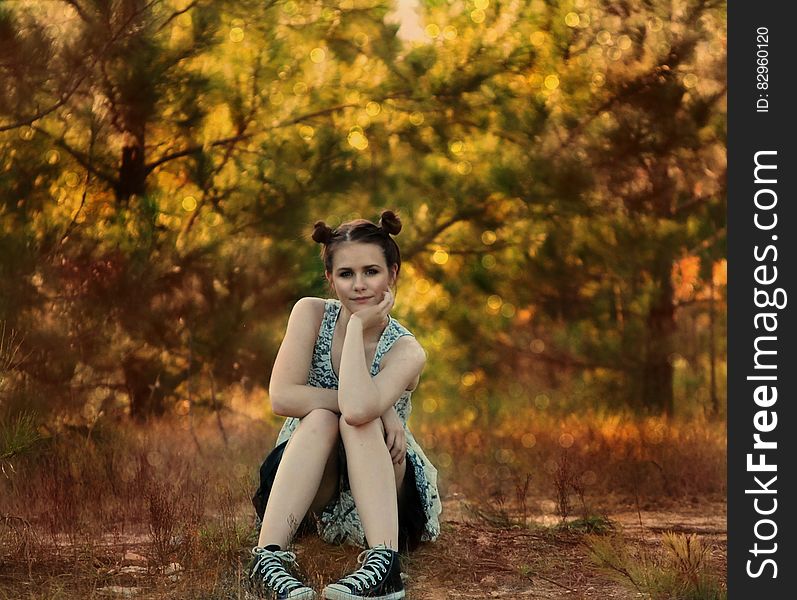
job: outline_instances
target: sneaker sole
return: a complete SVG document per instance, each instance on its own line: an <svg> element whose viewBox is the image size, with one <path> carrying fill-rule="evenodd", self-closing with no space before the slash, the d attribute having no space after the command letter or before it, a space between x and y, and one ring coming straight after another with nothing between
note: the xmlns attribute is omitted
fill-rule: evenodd
<svg viewBox="0 0 797 600"><path fill-rule="evenodd" d="M366 597L361 595L354 595L348 592L337 590L333 588L326 588L323 593L323 598L327 600L362 600L366 598L369 600L399 600L405 597L405 590L400 590L396 592L389 594L377 596L370 596Z"/></svg>
<svg viewBox="0 0 797 600"><path fill-rule="evenodd" d="M288 600L317 600L318 596L311 588L296 595L290 596ZM261 593L253 592L249 590L244 590L244 600L271 600L272 596L264 595Z"/></svg>

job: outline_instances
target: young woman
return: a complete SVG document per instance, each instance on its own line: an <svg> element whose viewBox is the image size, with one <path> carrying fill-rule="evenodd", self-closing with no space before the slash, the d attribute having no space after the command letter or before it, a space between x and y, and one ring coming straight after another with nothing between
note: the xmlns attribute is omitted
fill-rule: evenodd
<svg viewBox="0 0 797 600"><path fill-rule="evenodd" d="M296 534L306 533L314 524L321 538L330 543L351 543L367 549L359 555L360 569L324 588L323 597L330 600L366 598L388 600L404 598L398 551L406 552L438 537L441 506L437 485L437 473L407 428L412 390L416 388L427 357L412 333L390 316L401 260L398 246L392 236L399 232L402 224L392 211L383 211L378 225L361 219L342 224L333 230L320 221L314 225L313 239L321 245L326 278L336 299L301 298L294 307L272 371L269 393L274 413L287 417L274 448L260 468L260 486L252 501L262 521L258 545L254 550L250 576L262 593L274 599L315 599L317 594L288 571L297 556L285 550Z"/></svg>

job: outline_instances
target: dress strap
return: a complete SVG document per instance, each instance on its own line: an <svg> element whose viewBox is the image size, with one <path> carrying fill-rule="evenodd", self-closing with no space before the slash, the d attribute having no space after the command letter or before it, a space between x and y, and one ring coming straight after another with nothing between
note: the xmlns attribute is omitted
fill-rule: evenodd
<svg viewBox="0 0 797 600"><path fill-rule="evenodd" d="M388 325L383 333L377 348L374 359L372 376L379 372L382 358L390 350L397 340L407 335L415 337L412 333L391 316Z"/></svg>
<svg viewBox="0 0 797 600"><path fill-rule="evenodd" d="M337 313L341 306L333 299L325 299L324 312L319 330L318 340L316 346L316 352L322 357L331 353L332 342Z"/></svg>

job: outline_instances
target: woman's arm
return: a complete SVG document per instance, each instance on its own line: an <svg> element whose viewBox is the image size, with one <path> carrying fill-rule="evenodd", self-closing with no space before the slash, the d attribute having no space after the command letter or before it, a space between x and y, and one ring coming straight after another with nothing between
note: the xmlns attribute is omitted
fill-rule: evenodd
<svg viewBox="0 0 797 600"><path fill-rule="evenodd" d="M426 358L425 352L414 337L406 336L398 340L391 349L389 362L375 377L371 378L365 358L363 335L364 321L384 318L380 315L392 306L392 295L387 291L385 299L377 307L373 307L352 315L348 323L343 348L340 367L338 399L341 413L350 425L362 425L380 417L391 407L418 376L424 367Z"/></svg>
<svg viewBox="0 0 797 600"><path fill-rule="evenodd" d="M271 394L272 411L278 416L302 418L315 409L323 408L340 415L340 409L338 403L338 394L337 390L305 385L291 385L281 389L278 403Z"/></svg>
<svg viewBox="0 0 797 600"><path fill-rule="evenodd" d="M307 385L307 380L312 358L313 350L323 315L323 299L309 297L300 299L293 308L288 323L285 336L276 357L269 385L269 395L273 411L276 415L302 418L314 409L323 408L340 414L337 390L316 387Z"/></svg>

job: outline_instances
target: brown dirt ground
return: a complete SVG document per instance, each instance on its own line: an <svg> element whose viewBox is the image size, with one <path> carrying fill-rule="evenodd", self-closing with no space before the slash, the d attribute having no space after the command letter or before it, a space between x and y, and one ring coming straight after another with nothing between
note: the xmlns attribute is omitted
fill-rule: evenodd
<svg viewBox="0 0 797 600"><path fill-rule="evenodd" d="M440 600L476 598L571 599L638 598L639 594L603 573L590 562L583 534L554 527L557 518L536 516L527 527L508 525L486 517L484 511L473 511L461 496L445 500L441 536L436 543L426 544L403 560L408 600ZM50 574L42 572L39 560L30 573L21 562L0 559L0 600L51 598L200 598L227 599L244 597L242 584L244 557L236 573L220 563L214 573L226 571L224 576L191 572L160 572L147 565L147 535L131 538L128 533L124 540L111 536L100 549L95 545L85 561L76 550L72 564L51 564ZM716 574L724 579L726 570L726 508L723 502L692 502L646 510L620 504L605 514L625 540L637 548L653 549L660 547L661 532L696 533L711 550L710 563ZM355 568L360 549L350 546L330 546L309 535L295 544L298 562L310 585L318 590Z"/></svg>
<svg viewBox="0 0 797 600"><path fill-rule="evenodd" d="M475 598L584 599L635 598L640 596L592 566L581 533L549 527L511 527L492 524L474 515L464 499L445 500L441 535L436 543L426 544L403 560L408 600L441 600ZM659 546L661 532L695 533L711 548L712 569L724 579L726 566L726 507L722 502L706 502L656 510L638 510L620 506L608 515L617 532L633 546L654 549ZM296 553L303 569L317 589L356 567L358 549L347 546L331 549L316 539L307 538L297 543Z"/></svg>

